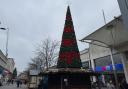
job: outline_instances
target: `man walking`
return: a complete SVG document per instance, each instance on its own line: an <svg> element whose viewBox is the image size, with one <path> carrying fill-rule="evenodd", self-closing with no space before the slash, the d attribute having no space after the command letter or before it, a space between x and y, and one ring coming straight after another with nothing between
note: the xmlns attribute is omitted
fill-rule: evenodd
<svg viewBox="0 0 128 89"><path fill-rule="evenodd" d="M17 84L17 88L19 88L20 84L20 79L17 79L16 84Z"/></svg>

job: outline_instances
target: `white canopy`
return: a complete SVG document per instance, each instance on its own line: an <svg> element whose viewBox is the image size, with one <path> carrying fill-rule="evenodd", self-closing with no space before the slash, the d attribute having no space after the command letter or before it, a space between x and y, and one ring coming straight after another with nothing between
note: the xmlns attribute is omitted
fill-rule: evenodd
<svg viewBox="0 0 128 89"><path fill-rule="evenodd" d="M124 30L123 23L121 17L117 17L119 18L116 18L104 26L100 28L91 34L81 40L82 41L86 41L91 40L91 42L96 41L102 43L108 47L114 47L121 46L128 43L128 30Z"/></svg>

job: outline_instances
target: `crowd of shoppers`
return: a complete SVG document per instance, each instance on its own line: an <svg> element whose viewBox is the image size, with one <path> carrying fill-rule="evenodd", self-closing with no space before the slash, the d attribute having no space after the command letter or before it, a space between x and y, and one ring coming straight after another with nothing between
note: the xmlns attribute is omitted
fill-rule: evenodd
<svg viewBox="0 0 128 89"><path fill-rule="evenodd" d="M0 87L3 86L7 86L15 84L17 88L21 87L23 83L24 84L26 85L27 83L27 81L19 79L19 78L15 79L9 79L6 81L2 81L2 79L0 79Z"/></svg>

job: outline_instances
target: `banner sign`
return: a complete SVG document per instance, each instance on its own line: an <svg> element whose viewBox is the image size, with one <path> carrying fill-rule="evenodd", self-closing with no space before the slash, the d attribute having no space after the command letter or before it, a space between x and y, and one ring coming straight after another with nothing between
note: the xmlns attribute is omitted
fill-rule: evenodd
<svg viewBox="0 0 128 89"><path fill-rule="evenodd" d="M97 66L95 67L95 71L99 72L106 71L112 71L113 70L112 65L107 65L109 66ZM123 69L123 64L115 64L115 67L117 71L122 71Z"/></svg>

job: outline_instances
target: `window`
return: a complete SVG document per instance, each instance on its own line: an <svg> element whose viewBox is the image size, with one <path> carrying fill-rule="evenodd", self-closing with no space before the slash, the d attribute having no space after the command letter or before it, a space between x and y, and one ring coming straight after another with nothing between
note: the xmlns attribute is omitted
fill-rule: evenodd
<svg viewBox="0 0 128 89"><path fill-rule="evenodd" d="M108 56L102 57L95 59L94 60L95 66L104 66L111 65L112 64L110 55ZM114 63L115 64L122 64L122 63L121 59L120 54L115 54L113 55Z"/></svg>
<svg viewBox="0 0 128 89"><path fill-rule="evenodd" d="M85 61L87 62L83 62L82 65L84 69L89 69L89 61Z"/></svg>

